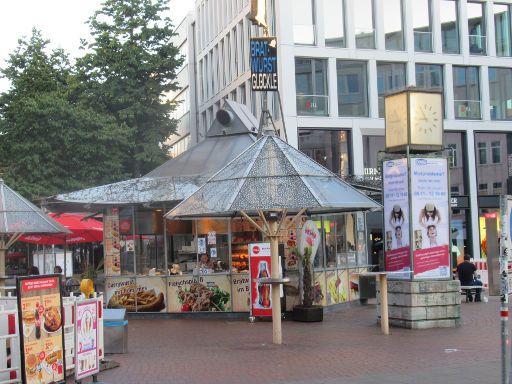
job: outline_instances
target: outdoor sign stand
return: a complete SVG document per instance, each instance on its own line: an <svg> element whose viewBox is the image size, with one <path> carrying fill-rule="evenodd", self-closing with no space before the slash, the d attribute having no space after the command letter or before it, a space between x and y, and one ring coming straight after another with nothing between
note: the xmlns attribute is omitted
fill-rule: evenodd
<svg viewBox="0 0 512 384"><path fill-rule="evenodd" d="M63 310L60 283L61 275L57 274L50 275L19 277L17 281L17 296L19 312L18 316L21 344L21 368L23 382L27 384L40 384L58 382L64 382L66 370L65 363L65 350L63 330Z"/></svg>
<svg viewBox="0 0 512 384"><path fill-rule="evenodd" d="M94 298L76 303L75 309L75 380L79 383L85 377L93 376L93 382L96 382L96 374L100 371L99 352L99 342L98 330L99 326L98 317L98 313L100 310L101 303L98 299Z"/></svg>

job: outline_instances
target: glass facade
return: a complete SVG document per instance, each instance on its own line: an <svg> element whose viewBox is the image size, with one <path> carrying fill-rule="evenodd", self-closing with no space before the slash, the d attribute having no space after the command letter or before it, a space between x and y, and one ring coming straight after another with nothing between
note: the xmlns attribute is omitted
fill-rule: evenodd
<svg viewBox="0 0 512 384"><path fill-rule="evenodd" d="M404 36L403 29L402 6L402 0L387 0L383 10L385 42L385 48L388 50L404 50Z"/></svg>
<svg viewBox="0 0 512 384"><path fill-rule="evenodd" d="M355 61L337 60L336 66L337 74L338 109L339 116L368 116L367 66L366 62L360 61Z"/></svg>
<svg viewBox="0 0 512 384"><path fill-rule="evenodd" d="M443 66L438 64L416 64L416 87L420 89L431 90L433 89L438 90L443 89Z"/></svg>
<svg viewBox="0 0 512 384"><path fill-rule="evenodd" d="M358 0L353 2L354 12L354 23L356 42L356 48L371 49L375 48L375 37L374 14L374 4L373 0Z"/></svg>
<svg viewBox="0 0 512 384"><path fill-rule="evenodd" d="M344 0L324 0L324 21L325 47L346 47L344 15L345 14L344 7Z"/></svg>
<svg viewBox="0 0 512 384"><path fill-rule="evenodd" d="M468 2L467 5L468 29L469 33L469 43L470 53L480 55L486 55L487 37L486 38L485 20L484 3L478 2Z"/></svg>
<svg viewBox="0 0 512 384"><path fill-rule="evenodd" d="M481 119L481 114L479 76L478 67L469 66L467 67L463 67L453 66L453 81L455 119Z"/></svg>
<svg viewBox="0 0 512 384"><path fill-rule="evenodd" d="M299 150L333 172L341 176L347 176L350 172L351 166L350 162L351 158L349 151L350 145L350 131L342 130L331 130L307 129L299 128Z"/></svg>
<svg viewBox="0 0 512 384"><path fill-rule="evenodd" d="M387 63L377 62L377 69L378 92L379 102L379 117L384 117L384 95L405 88L406 82L406 67L405 63Z"/></svg>
<svg viewBox="0 0 512 384"><path fill-rule="evenodd" d="M383 152L385 147L385 136L371 136L367 135L363 137L363 152L364 174L365 178L380 178L379 152Z"/></svg>
<svg viewBox="0 0 512 384"><path fill-rule="evenodd" d="M442 36L442 49L443 53L460 53L459 34L458 20L457 1L455 0L441 0L439 5L440 7L441 32Z"/></svg>
<svg viewBox="0 0 512 384"><path fill-rule="evenodd" d="M415 51L422 52L432 52L432 37L431 14L431 0L415 0L413 9L412 7L413 18L414 42Z"/></svg>
<svg viewBox="0 0 512 384"><path fill-rule="evenodd" d="M465 136L463 133L459 133L445 132L443 138L446 147L451 149L448 151L450 174L450 183L452 194L461 195L467 194L466 179L465 175L466 173L466 164L465 153L466 155Z"/></svg>
<svg viewBox="0 0 512 384"><path fill-rule="evenodd" d="M512 120L512 69L508 68L489 68L490 105L491 117L492 120Z"/></svg>
<svg viewBox="0 0 512 384"><path fill-rule="evenodd" d="M510 5L504 4L494 4L494 15L495 31L496 53L497 56L511 56L511 44Z"/></svg>
<svg viewBox="0 0 512 384"><path fill-rule="evenodd" d="M296 96L297 112L300 115L307 115L328 116L329 112L328 107L327 78L327 60L322 59L296 58L295 63Z"/></svg>
<svg viewBox="0 0 512 384"><path fill-rule="evenodd" d="M316 41L315 36L315 23L314 4L314 0L295 0L293 10L292 8L293 18L293 36L295 44L306 45L314 45Z"/></svg>
<svg viewBox="0 0 512 384"><path fill-rule="evenodd" d="M487 132L483 133L475 133L476 172L478 189L478 195L498 195L504 193L509 193L507 186L509 181L512 169L510 168L509 159L512 154L512 134L508 133Z"/></svg>

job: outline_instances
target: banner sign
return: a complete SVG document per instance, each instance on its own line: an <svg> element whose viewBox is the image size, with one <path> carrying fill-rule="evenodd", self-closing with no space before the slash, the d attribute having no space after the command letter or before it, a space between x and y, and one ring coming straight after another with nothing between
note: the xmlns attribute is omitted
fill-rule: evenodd
<svg viewBox="0 0 512 384"><path fill-rule="evenodd" d="M121 276L120 246L120 235L119 233L120 229L118 209L116 208L108 209L107 215L104 216L104 241L105 263L105 274L108 276Z"/></svg>
<svg viewBox="0 0 512 384"><path fill-rule="evenodd" d="M385 263L386 271L395 272L403 271L404 273L393 274L392 278L410 278L409 274L411 269L410 262L410 245L409 222L408 175L407 158L383 161L382 175L383 179L384 221L385 234L384 239Z"/></svg>
<svg viewBox="0 0 512 384"><path fill-rule="evenodd" d="M448 189L448 166L446 158L411 158L411 202L413 223L413 260L414 278L418 279L439 278L450 278L450 236L449 229L450 211Z"/></svg>
<svg viewBox="0 0 512 384"><path fill-rule="evenodd" d="M512 294L512 276L511 269L512 265L510 263L512 260L512 196L504 195L506 196L500 196L500 273L501 279L500 290L500 294L503 300L508 304L508 295L504 293ZM504 278L505 274L508 278Z"/></svg>
<svg viewBox="0 0 512 384"><path fill-rule="evenodd" d="M18 318L20 333L22 359L21 357L23 382L29 384L43 384L64 381L65 377L64 341L63 334L62 302L60 288L60 275L44 275L40 276L33 276L21 277L17 279L18 306L19 312Z"/></svg>
<svg viewBox="0 0 512 384"><path fill-rule="evenodd" d="M314 264L314 262L319 245L321 241L321 238L316 221L308 220L303 225L300 234L299 250L303 256L307 247L311 249L311 264Z"/></svg>
<svg viewBox="0 0 512 384"><path fill-rule="evenodd" d="M267 278L271 277L271 254L270 243L251 243L249 247L250 273L251 299L251 316L272 316L271 284L259 284L257 281L258 278Z"/></svg>
<svg viewBox="0 0 512 384"><path fill-rule="evenodd" d="M98 351L98 309L99 301L95 299L77 302L75 308L75 332L76 336L75 349L75 378L79 380L92 375L98 373L100 368Z"/></svg>
<svg viewBox="0 0 512 384"><path fill-rule="evenodd" d="M250 50L251 72L251 82L253 91L278 91L277 58L277 43L275 37L258 37L250 39Z"/></svg>

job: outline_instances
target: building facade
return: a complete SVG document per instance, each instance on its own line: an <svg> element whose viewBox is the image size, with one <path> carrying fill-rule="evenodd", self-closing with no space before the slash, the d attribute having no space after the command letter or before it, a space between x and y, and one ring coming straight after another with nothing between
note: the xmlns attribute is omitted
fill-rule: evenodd
<svg viewBox="0 0 512 384"><path fill-rule="evenodd" d="M280 104L277 93L269 93L269 106L282 136L285 129L289 142L342 177L379 178L379 162L384 146L384 95L411 86L424 89L437 89L443 93L444 109L445 146L449 155L452 202L451 228L458 237L453 240L460 250L477 258L485 255L486 234L485 219L499 212L498 195L512 192L512 88L511 0L267 0L267 16L271 34L277 37ZM261 111L261 94L250 90L249 38L262 35L261 29L253 26L247 17L250 11L250 0L196 0L195 25L189 36L195 43L196 124L189 126L193 143L201 138L225 99L231 99L247 105L257 117ZM382 239L382 217L369 217L369 243L374 245Z"/></svg>

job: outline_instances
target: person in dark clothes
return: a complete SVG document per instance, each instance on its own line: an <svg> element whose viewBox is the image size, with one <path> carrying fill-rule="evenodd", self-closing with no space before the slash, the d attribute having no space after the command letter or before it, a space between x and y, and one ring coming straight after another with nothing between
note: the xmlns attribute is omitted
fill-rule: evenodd
<svg viewBox="0 0 512 384"><path fill-rule="evenodd" d="M34 266L30 267L30 268L28 272L28 275L38 275L40 274L39 271L38 267Z"/></svg>
<svg viewBox="0 0 512 384"><path fill-rule="evenodd" d="M470 255L466 254L462 263L457 266L457 271L458 277L462 286L470 286L477 285L473 282L476 280L475 273L477 269L475 265L470 262ZM475 297L475 301L480 301L481 289L476 289ZM465 290L468 301L473 301L471 290Z"/></svg>

